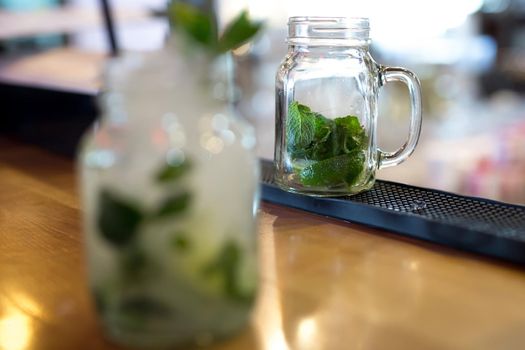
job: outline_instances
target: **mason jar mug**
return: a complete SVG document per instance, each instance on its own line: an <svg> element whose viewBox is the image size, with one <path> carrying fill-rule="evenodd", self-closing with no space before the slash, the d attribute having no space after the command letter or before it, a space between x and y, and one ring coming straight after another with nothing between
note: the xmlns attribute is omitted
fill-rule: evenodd
<svg viewBox="0 0 525 350"><path fill-rule="evenodd" d="M276 101L275 180L280 187L288 191L317 196L331 196L352 195L371 188L374 183L376 169L397 165L407 159L414 150L419 138L422 116L420 83L413 73L403 68L386 67L375 62L369 52L369 20L364 18L326 17L291 17L289 21L288 52L278 70L276 78ZM407 85L410 94L411 114L408 139L396 152L386 152L378 149L376 133L378 114L378 95L381 87L391 81L398 81Z"/></svg>

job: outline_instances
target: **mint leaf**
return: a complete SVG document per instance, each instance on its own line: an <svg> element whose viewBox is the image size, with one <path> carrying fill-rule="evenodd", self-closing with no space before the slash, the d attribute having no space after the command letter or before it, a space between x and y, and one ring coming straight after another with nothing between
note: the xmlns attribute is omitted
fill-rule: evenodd
<svg viewBox="0 0 525 350"><path fill-rule="evenodd" d="M186 252L190 247L190 243L188 239L186 234L183 232L177 232L172 240L172 245L177 251L182 252Z"/></svg>
<svg viewBox="0 0 525 350"><path fill-rule="evenodd" d="M315 117L315 134L314 141L309 146L304 149L303 158L310 160L322 160L334 156L333 134L335 131L335 126L334 122L318 113L312 113Z"/></svg>
<svg viewBox="0 0 525 350"><path fill-rule="evenodd" d="M299 104L296 100L288 106L288 115L286 121L286 131L288 147L289 152L293 153L296 150L307 147L315 138L315 119L309 107Z"/></svg>
<svg viewBox="0 0 525 350"><path fill-rule="evenodd" d="M141 211L134 204L124 200L107 190L102 190L99 195L98 211L97 216L97 224L102 236L109 242L116 246L120 247L125 245L131 241L136 234L137 229L143 218Z"/></svg>
<svg viewBox="0 0 525 350"><path fill-rule="evenodd" d="M187 173L191 168L191 163L187 160L177 165L168 164L160 170L156 176L157 182L161 183L165 183L172 182L178 179Z"/></svg>
<svg viewBox="0 0 525 350"><path fill-rule="evenodd" d="M365 161L366 159L363 151L359 150L356 150L351 152L347 155L350 159L347 168L345 179L346 185L350 186L354 185L363 171L365 166Z"/></svg>
<svg viewBox="0 0 525 350"><path fill-rule="evenodd" d="M126 282L130 282L134 283L139 282L148 275L148 260L146 254L142 251L137 246L133 245L122 252L121 263L122 274Z"/></svg>
<svg viewBox="0 0 525 350"><path fill-rule="evenodd" d="M262 28L262 22L252 22L249 20L247 11L242 11L239 16L229 23L224 32L219 40L217 50L221 53L223 53L236 48L247 42Z"/></svg>
<svg viewBox="0 0 525 350"><path fill-rule="evenodd" d="M237 243L232 240L225 242L225 243L216 259L203 269L204 276L215 275L221 275L223 280L223 286L225 295L229 298L236 301L243 302L250 301L253 297L244 293L239 286L238 275L242 256L242 252Z"/></svg>
<svg viewBox="0 0 525 350"><path fill-rule="evenodd" d="M315 138L317 142L326 142L328 139L332 131L334 122L331 120L323 116L322 114L318 113L312 113L315 117L315 123L314 121L315 129Z"/></svg>
<svg viewBox="0 0 525 350"><path fill-rule="evenodd" d="M299 176L301 183L306 186L337 186L345 183L350 186L360 174L363 170L364 156L361 151L354 151L350 153L315 162L304 168L300 171Z"/></svg>
<svg viewBox="0 0 525 350"><path fill-rule="evenodd" d="M207 48L214 54L221 54L234 49L251 40L262 27L262 22L251 22L246 11L241 12L226 28L219 40L216 20L213 13L204 11L193 5L174 0L168 9L168 16L171 24L182 31L191 39Z"/></svg>
<svg viewBox="0 0 525 350"><path fill-rule="evenodd" d="M118 306L118 310L116 316L118 320L124 327L135 330L142 330L143 332L145 326L154 321L159 320L164 321L173 315L168 305L156 300L149 296L137 296L129 297L122 301Z"/></svg>
<svg viewBox="0 0 525 350"><path fill-rule="evenodd" d="M143 316L168 316L170 313L169 308L160 302L153 299L153 298L146 296L135 296L137 297L126 298L120 305L120 311L130 316L132 315Z"/></svg>
<svg viewBox="0 0 525 350"><path fill-rule="evenodd" d="M344 117L335 118L335 122L337 126L339 126L343 128L352 134L360 134L363 130L361 125L360 124L358 117L350 115L348 115Z"/></svg>
<svg viewBox="0 0 525 350"><path fill-rule="evenodd" d="M360 124L359 119L355 116L345 116L347 117L336 118L335 122L337 130L338 139L338 143L342 153L348 153L354 149L363 147L364 136L365 134L363 129Z"/></svg>
<svg viewBox="0 0 525 350"><path fill-rule="evenodd" d="M161 205L155 215L158 218L169 216L174 216L178 215L187 210L191 200L191 195L187 192L182 192L184 193L177 194L167 198Z"/></svg>
<svg viewBox="0 0 525 350"><path fill-rule="evenodd" d="M174 1L168 8L168 15L171 23L187 35L191 39L199 43L209 47L215 46L217 42L217 26L214 16L210 13L200 10L199 8L189 4L178 1Z"/></svg>
<svg viewBox="0 0 525 350"><path fill-rule="evenodd" d="M309 147L305 150L304 154L304 158L308 160L318 161L326 159L332 157L334 154L334 149L331 142L327 141L321 142L315 142ZM328 140L332 141L332 137Z"/></svg>
<svg viewBox="0 0 525 350"><path fill-rule="evenodd" d="M105 294L101 288L97 288L95 286L92 290L93 301L94 301L96 309L99 313L103 315L107 311L108 305L107 299Z"/></svg>

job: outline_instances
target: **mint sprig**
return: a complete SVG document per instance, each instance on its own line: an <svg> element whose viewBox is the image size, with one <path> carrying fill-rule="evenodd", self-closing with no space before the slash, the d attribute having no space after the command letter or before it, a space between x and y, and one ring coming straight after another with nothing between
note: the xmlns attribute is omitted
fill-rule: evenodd
<svg viewBox="0 0 525 350"><path fill-rule="evenodd" d="M217 32L216 34L217 25L214 17L196 7L186 3L179 2L177 1L169 7L168 15L172 24L176 27L180 28L190 37L196 42L206 46L215 46L217 41Z"/></svg>
<svg viewBox="0 0 525 350"><path fill-rule="evenodd" d="M337 186L343 184L350 186L354 185L365 167L365 153L368 141L364 128L360 123L358 117L349 115L333 119L326 118L322 114L313 111L307 106L294 101L289 105L286 123L287 150L293 161L305 160L312 162L304 167L300 167L297 176L302 185L311 187L318 186Z"/></svg>
<svg viewBox="0 0 525 350"><path fill-rule="evenodd" d="M259 31L262 27L262 22L250 21L247 11L242 11L235 19L228 23L223 33L219 36L216 20L212 13L204 11L197 7L180 1L175 1L168 7L168 14L171 24L193 42L207 49L211 54L216 55L224 53L235 49L251 40Z"/></svg>
<svg viewBox="0 0 525 350"><path fill-rule="evenodd" d="M217 50L222 53L232 50L244 44L257 34L257 33L262 27L262 22L254 22L250 21L247 11L242 11L239 16L229 23L218 42Z"/></svg>

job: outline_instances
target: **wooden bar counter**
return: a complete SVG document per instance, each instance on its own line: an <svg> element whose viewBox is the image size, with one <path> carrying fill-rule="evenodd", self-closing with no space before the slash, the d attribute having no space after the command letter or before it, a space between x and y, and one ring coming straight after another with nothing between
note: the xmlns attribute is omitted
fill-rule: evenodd
<svg viewBox="0 0 525 350"><path fill-rule="evenodd" d="M263 203L261 207L259 234L261 269L261 290L251 326L231 340L215 345L210 349L263 349L267 350L360 349L525 349L525 271L521 268L428 244L350 223L337 221L280 206ZM98 326L86 286L82 231L80 223L81 211L78 200L72 161L20 143L0 139L0 350L118 349L104 339Z"/></svg>

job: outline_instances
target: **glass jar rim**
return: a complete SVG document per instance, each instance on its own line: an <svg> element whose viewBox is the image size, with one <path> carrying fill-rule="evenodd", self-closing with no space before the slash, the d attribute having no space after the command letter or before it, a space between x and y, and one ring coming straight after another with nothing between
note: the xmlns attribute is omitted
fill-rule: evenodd
<svg viewBox="0 0 525 350"><path fill-rule="evenodd" d="M369 19L365 17L331 17L309 16L295 16L288 19L288 36L287 43L294 45L320 45L343 46L363 46L370 44L369 34L370 28L369 23Z"/></svg>
<svg viewBox="0 0 525 350"><path fill-rule="evenodd" d="M369 29L369 17L356 17L334 16L293 16L289 17L288 24L295 23L309 23L318 25L329 26L338 26L347 29Z"/></svg>

